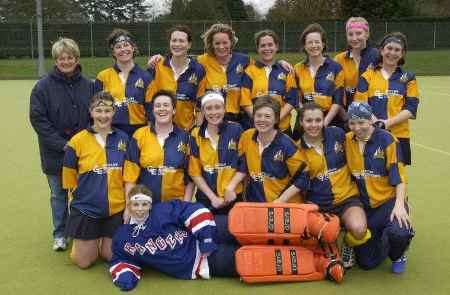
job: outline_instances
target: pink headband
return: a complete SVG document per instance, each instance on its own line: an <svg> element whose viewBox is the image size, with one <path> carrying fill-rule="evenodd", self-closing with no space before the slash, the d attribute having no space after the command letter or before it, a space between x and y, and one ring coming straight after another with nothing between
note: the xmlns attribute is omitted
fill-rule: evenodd
<svg viewBox="0 0 450 295"><path fill-rule="evenodd" d="M350 29L362 29L368 32L369 28L370 27L366 24L361 22L351 22L346 25L346 30L348 31Z"/></svg>

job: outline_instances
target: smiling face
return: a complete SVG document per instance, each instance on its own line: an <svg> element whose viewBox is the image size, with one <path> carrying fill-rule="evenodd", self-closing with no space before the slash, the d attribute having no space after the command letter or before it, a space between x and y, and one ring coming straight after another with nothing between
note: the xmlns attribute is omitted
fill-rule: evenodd
<svg viewBox="0 0 450 295"><path fill-rule="evenodd" d="M350 130L355 134L358 139L365 139L369 137L372 132L374 128L372 125L370 120L358 118L359 119L349 119L349 122L348 120Z"/></svg>
<svg viewBox="0 0 450 295"><path fill-rule="evenodd" d="M224 103L222 101L216 100L212 100L207 102L202 106L202 112L203 110L204 117L208 123L212 125L217 126L223 122L223 120L225 113Z"/></svg>
<svg viewBox="0 0 450 295"><path fill-rule="evenodd" d="M74 56L71 54L64 52L62 52L55 60L55 64L58 70L62 73L67 76L70 76L74 74L76 68L79 63L79 59Z"/></svg>
<svg viewBox="0 0 450 295"><path fill-rule="evenodd" d="M312 32L308 34L307 34L305 38L305 43L304 48L306 52L309 57L314 57L321 56L324 48L324 43L323 45L321 34L318 32Z"/></svg>
<svg viewBox="0 0 450 295"><path fill-rule="evenodd" d="M112 54L116 61L120 63L126 63L132 60L133 58L134 53L135 49L133 45L129 42L127 41L123 41L118 43L117 43L113 46L112 50Z"/></svg>
<svg viewBox="0 0 450 295"><path fill-rule="evenodd" d="M271 64L273 61L278 50L278 46L275 42L272 36L267 35L260 38L258 44L257 52L261 61L266 64Z"/></svg>
<svg viewBox="0 0 450 295"><path fill-rule="evenodd" d="M346 33L347 42L349 46L353 49L358 49L363 50L366 46L369 35L367 31L365 29L361 28L349 28Z"/></svg>
<svg viewBox="0 0 450 295"><path fill-rule="evenodd" d="M154 98L153 103L153 113L155 120L156 123L161 124L165 124L172 123L173 117L175 113L175 110L170 97L165 95L161 95Z"/></svg>
<svg viewBox="0 0 450 295"><path fill-rule="evenodd" d="M254 124L256 129L261 133L266 133L271 131L275 129L276 120L275 118L275 114L272 108L264 106L265 107L258 108L254 113Z"/></svg>
<svg viewBox="0 0 450 295"><path fill-rule="evenodd" d="M140 223L145 221L149 215L150 209L151 211L152 206L151 202L144 200L130 200L128 204L128 207L131 215L136 222Z"/></svg>
<svg viewBox="0 0 450 295"><path fill-rule="evenodd" d="M115 111L113 107L114 106L104 105L100 105L94 107L90 109L90 114L94 124L94 129L97 131L108 131L111 129L112 121Z"/></svg>
<svg viewBox="0 0 450 295"><path fill-rule="evenodd" d="M382 57L383 66L396 66L398 65L400 60L404 55L404 50L402 46L399 43L395 42L389 42L383 46L380 51L380 54Z"/></svg>
<svg viewBox="0 0 450 295"><path fill-rule="evenodd" d="M219 32L214 34L212 40L214 54L217 58L221 58L228 57L231 53L231 48L232 44L228 34Z"/></svg>
<svg viewBox="0 0 450 295"><path fill-rule="evenodd" d="M319 109L314 109L312 110L305 110L303 114L303 117L301 121L301 125L306 135L312 138L316 138L320 136L323 129L323 121L324 117L323 112Z"/></svg>
<svg viewBox="0 0 450 295"><path fill-rule="evenodd" d="M171 33L170 38L169 45L171 54L175 57L181 56L183 57L187 56L187 54L190 48L191 48L191 44L188 40L188 34L184 32L180 31L175 31Z"/></svg>

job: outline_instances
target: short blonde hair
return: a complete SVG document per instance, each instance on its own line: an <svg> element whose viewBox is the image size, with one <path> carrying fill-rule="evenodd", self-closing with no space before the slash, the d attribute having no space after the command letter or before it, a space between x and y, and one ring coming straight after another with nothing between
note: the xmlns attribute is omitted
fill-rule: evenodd
<svg viewBox="0 0 450 295"><path fill-rule="evenodd" d="M367 33L370 33L370 27L368 21L363 17L350 17L347 21L345 26L346 30L347 31L350 24L353 23L361 23L367 26Z"/></svg>
<svg viewBox="0 0 450 295"><path fill-rule="evenodd" d="M230 40L231 44L231 49L233 49L236 44L238 40L235 33L229 25L220 23L216 23L211 26L208 30L201 35L202 40L203 38L204 46L204 50L209 54L214 56L213 40L213 36L217 33L223 33L227 34Z"/></svg>
<svg viewBox="0 0 450 295"><path fill-rule="evenodd" d="M60 38L53 44L52 49L52 56L55 60L61 55L64 53L71 55L78 59L80 58L80 52L78 44L72 39L68 38Z"/></svg>

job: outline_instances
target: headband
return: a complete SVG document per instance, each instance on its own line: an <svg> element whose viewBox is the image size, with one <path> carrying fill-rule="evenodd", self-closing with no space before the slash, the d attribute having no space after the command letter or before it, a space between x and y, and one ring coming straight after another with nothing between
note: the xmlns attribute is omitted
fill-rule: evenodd
<svg viewBox="0 0 450 295"><path fill-rule="evenodd" d="M366 103L356 102L352 102L348 109L348 114L349 120L354 119L364 119L371 120L373 113L372 108Z"/></svg>
<svg viewBox="0 0 450 295"><path fill-rule="evenodd" d="M210 93L209 93L202 97L201 104L202 108L207 102L214 100L219 100L223 105L224 103L224 97L220 94L216 92L212 92Z"/></svg>
<svg viewBox="0 0 450 295"><path fill-rule="evenodd" d="M143 194L139 193L141 194L137 194L130 197L130 201L147 201L151 203L152 203L152 198L150 196Z"/></svg>
<svg viewBox="0 0 450 295"><path fill-rule="evenodd" d="M111 49L113 47L117 44L121 42L128 42L134 45L135 43L131 36L124 34L122 34L118 36L110 41L110 45Z"/></svg>
<svg viewBox="0 0 450 295"><path fill-rule="evenodd" d="M100 99L96 101L91 105L91 109L96 107L103 106L107 106L114 107L114 102L110 100Z"/></svg>
<svg viewBox="0 0 450 295"><path fill-rule="evenodd" d="M362 29L366 31L367 32L369 31L369 27L368 24L360 22L351 22L346 25L346 30L348 31L350 29Z"/></svg>
<svg viewBox="0 0 450 295"><path fill-rule="evenodd" d="M381 48L383 48L386 44L391 43L396 43L401 45L404 51L405 49L406 51L404 41L397 37L393 36L389 37L382 41Z"/></svg>

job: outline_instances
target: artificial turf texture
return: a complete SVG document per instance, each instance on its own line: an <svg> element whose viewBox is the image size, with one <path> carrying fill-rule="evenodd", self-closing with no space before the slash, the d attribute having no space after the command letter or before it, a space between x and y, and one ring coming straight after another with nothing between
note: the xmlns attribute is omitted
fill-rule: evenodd
<svg viewBox="0 0 450 295"><path fill-rule="evenodd" d="M341 285L326 281L320 282L253 285L246 285L237 279L227 279L215 278L209 281L186 281L173 279L152 271L146 271L140 283L132 294L256 294L332 294L359 295L382 294L413 295L450 294L450 237L449 233L450 221L450 191L448 187L450 163L450 120L448 116L450 85L450 77L418 77L421 96L417 120L413 122L412 150L413 167L408 168L409 185L408 189L412 216L416 230L416 236L409 251L407 271L401 275L390 274L390 262L386 262L375 270L365 271L355 268L349 271ZM3 188L0 221L3 225L1 230L0 265L0 295L33 294L120 294L119 290L113 286L105 263L99 262L92 268L82 271L71 264L67 252L54 253L51 249L51 225L48 184L41 170L36 136L29 123L28 114L29 94L35 81L0 81L0 98L3 103L1 110L1 140L0 151L4 165L1 171L0 183Z"/></svg>

